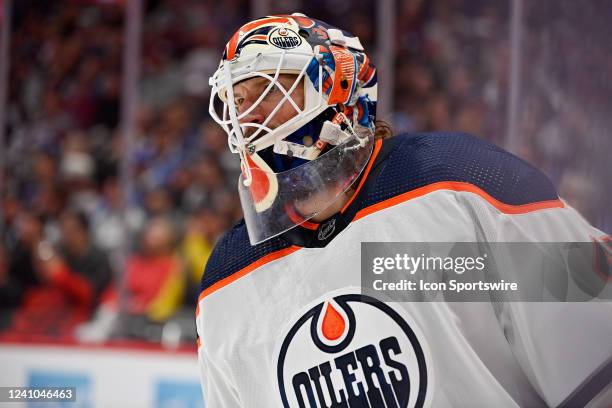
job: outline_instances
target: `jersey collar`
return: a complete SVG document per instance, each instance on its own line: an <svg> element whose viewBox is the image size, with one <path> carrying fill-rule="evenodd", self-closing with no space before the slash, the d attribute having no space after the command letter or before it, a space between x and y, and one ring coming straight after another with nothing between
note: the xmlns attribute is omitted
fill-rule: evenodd
<svg viewBox="0 0 612 408"><path fill-rule="evenodd" d="M395 143L394 137L387 139L380 139L376 141L372 155L363 173L358 180L357 189L350 199L340 211L331 217L319 223L309 222L304 223L280 235L281 239L292 245L310 248L324 247L330 242L351 223L357 212L361 207L364 200L367 196L369 190L377 178L383 166L381 166L392 150Z"/></svg>

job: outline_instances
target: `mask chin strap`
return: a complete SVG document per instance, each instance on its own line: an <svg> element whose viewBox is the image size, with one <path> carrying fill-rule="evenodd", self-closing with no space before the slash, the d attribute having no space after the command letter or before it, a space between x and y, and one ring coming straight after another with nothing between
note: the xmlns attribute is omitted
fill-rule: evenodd
<svg viewBox="0 0 612 408"><path fill-rule="evenodd" d="M234 108L229 104L231 100L233 104L234 99L231 70L228 62L224 62L224 70L226 82L226 96L228 103L228 112L231 120L232 121L233 131L236 137L237 142L239 146L245 146L245 141L244 136ZM238 148L238 152L241 162L241 166L244 177L243 184L247 187L251 185L252 181L252 174L247 161L246 152L242 149Z"/></svg>
<svg viewBox="0 0 612 408"><path fill-rule="evenodd" d="M311 146L306 146L302 144L292 142L282 139L276 141L273 148L274 153L311 161L317 158L328 145L336 146L344 143L356 136L349 120L341 111L334 115L333 119L324 121L320 131L318 140Z"/></svg>

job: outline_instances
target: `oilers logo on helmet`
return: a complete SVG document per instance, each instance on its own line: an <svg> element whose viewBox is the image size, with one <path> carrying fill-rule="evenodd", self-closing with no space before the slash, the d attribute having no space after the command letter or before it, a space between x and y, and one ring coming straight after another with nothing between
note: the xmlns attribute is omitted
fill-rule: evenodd
<svg viewBox="0 0 612 408"><path fill-rule="evenodd" d="M299 317L283 338L282 344L278 347L277 378L281 401L284 407L412 407L423 407L428 405L431 398L432 377L429 353L420 330L413 321L389 305L370 297L352 293L326 295Z"/></svg>
<svg viewBox="0 0 612 408"><path fill-rule="evenodd" d="M279 48L284 49L292 49L298 47L302 41L300 36L292 30L284 27L280 27L271 31L269 35L268 40L271 44Z"/></svg>

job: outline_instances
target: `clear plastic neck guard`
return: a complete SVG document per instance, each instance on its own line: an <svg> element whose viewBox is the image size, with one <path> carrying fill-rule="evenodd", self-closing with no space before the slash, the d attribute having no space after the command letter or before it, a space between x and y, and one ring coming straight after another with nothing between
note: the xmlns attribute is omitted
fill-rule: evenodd
<svg viewBox="0 0 612 408"><path fill-rule="evenodd" d="M278 235L305 222L326 210L346 192L357 179L365 167L373 151L374 137L371 133L362 137L354 136L342 144L334 147L317 158L293 169L280 173L271 173L254 166L249 169L253 182L247 187L244 182L245 173L240 176L238 188L251 244L256 244ZM266 199L265 194L271 189L275 189L268 201L263 210L260 203Z"/></svg>

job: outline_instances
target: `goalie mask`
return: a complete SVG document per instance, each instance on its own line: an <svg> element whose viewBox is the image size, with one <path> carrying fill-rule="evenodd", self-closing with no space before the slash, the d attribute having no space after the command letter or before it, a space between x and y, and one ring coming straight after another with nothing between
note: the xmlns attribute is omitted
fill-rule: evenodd
<svg viewBox="0 0 612 408"><path fill-rule="evenodd" d="M240 156L242 170L238 188L251 244L256 244L304 223L326 209L348 190L366 166L373 149L376 100L376 71L366 55L358 38L346 32L300 14L265 17L246 24L235 33L227 44L218 69L210 79L212 89L209 108L210 115L227 132L230 150ZM246 103L240 92L240 85L258 83L259 92ZM279 120L283 115L289 119Z"/></svg>

